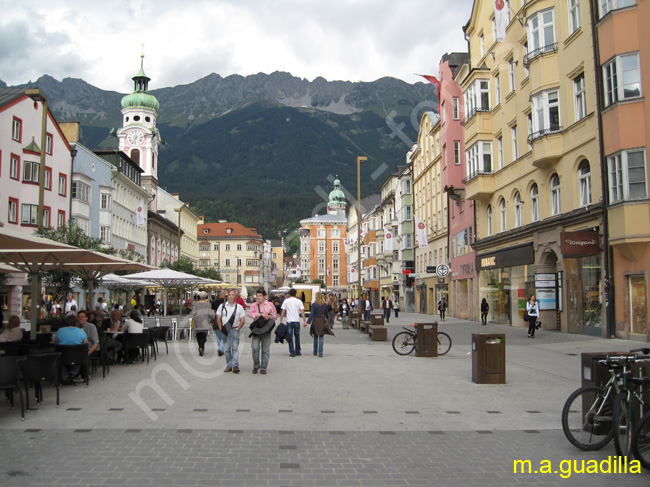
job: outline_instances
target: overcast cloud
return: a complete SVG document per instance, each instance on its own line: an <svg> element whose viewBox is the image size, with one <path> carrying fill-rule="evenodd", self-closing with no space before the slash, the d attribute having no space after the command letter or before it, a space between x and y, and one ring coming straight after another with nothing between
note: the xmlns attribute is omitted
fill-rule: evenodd
<svg viewBox="0 0 650 487"><path fill-rule="evenodd" d="M126 92L131 90L131 78L139 69L139 56L144 42L145 68L153 89L192 82L213 72L225 77L231 74L247 75L262 72L284 71L311 80L319 75L331 80L371 81L384 76L392 76L410 82L423 81L413 74L437 74L439 60L444 53L468 49L461 28L470 17L472 0L277 0L108 0L101 2L82 0L32 0L28 2L0 0L0 78L9 85L20 84L48 74L60 80L67 77L80 78L102 89Z"/></svg>

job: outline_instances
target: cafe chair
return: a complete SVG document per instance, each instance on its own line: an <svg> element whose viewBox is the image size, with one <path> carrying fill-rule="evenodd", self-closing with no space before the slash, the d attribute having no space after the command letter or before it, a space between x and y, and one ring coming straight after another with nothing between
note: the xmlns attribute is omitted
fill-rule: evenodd
<svg viewBox="0 0 650 487"><path fill-rule="evenodd" d="M158 351L158 346L157 341L164 341L166 349L166 353L169 354L168 348L167 337L169 330L170 326L159 326L154 328L150 329L152 332L156 347L156 351Z"/></svg>
<svg viewBox="0 0 650 487"><path fill-rule="evenodd" d="M142 361L144 361L146 355L147 364L149 364L149 333L125 333L123 343L126 362L128 365L129 359L129 352L132 350L139 350L142 355Z"/></svg>
<svg viewBox="0 0 650 487"><path fill-rule="evenodd" d="M109 361L105 343L107 339L105 335L100 341L99 350L96 350L89 358L91 365L91 369L94 374L98 369L98 364L102 366L102 375L104 380L105 380L107 372L110 372L109 367Z"/></svg>
<svg viewBox="0 0 650 487"><path fill-rule="evenodd" d="M41 405L43 401L42 381L49 381L54 384L56 391L56 407L58 408L60 404L60 390L59 377L57 363L61 356L61 352L56 352L52 353L33 354L25 356L26 360L23 364L23 378L26 394L26 409L30 410L29 401L29 383L33 382L36 401L37 405Z"/></svg>
<svg viewBox="0 0 650 487"><path fill-rule="evenodd" d="M89 363L88 348L87 344L82 344L78 345L58 345L55 350L62 353L59 362L59 372L60 370L60 366L64 365L71 367L78 365L81 367L80 372L85 379L86 387L89 387Z"/></svg>
<svg viewBox="0 0 650 487"><path fill-rule="evenodd" d="M25 357L13 356L0 356L0 390L5 390L9 399L12 410L14 406L14 392L18 390L21 406L21 420L25 420L25 406L21 388L20 387L20 374L22 366L26 359Z"/></svg>

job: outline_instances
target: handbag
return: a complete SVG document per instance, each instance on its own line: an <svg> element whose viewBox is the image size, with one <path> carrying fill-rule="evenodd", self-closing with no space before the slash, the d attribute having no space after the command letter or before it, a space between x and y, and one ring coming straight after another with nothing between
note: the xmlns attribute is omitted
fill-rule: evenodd
<svg viewBox="0 0 650 487"><path fill-rule="evenodd" d="M235 303L235 308L229 320L225 323L223 323L223 316L225 309L225 303L226 305L225 301L222 306L221 319L222 317L222 326L221 333L226 336L228 335L228 334L232 329L234 325L235 317L237 313L237 303Z"/></svg>
<svg viewBox="0 0 650 487"><path fill-rule="evenodd" d="M529 321L530 317L528 313L526 311L523 316L523 320L525 321Z"/></svg>

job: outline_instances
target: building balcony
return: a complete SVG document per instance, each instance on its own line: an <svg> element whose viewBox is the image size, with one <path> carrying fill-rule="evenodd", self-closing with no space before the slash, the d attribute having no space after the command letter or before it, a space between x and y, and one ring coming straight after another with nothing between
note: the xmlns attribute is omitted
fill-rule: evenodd
<svg viewBox="0 0 650 487"><path fill-rule="evenodd" d="M480 171L463 180L463 184L465 185L466 199L477 200L489 199L495 191L495 180L494 173L490 171Z"/></svg>
<svg viewBox="0 0 650 487"><path fill-rule="evenodd" d="M620 252L630 261L637 261L645 251L650 243L650 218L648 217L650 209L650 204L647 199L640 201L629 201L620 203L609 207L609 241L610 245Z"/></svg>
<svg viewBox="0 0 650 487"><path fill-rule="evenodd" d="M557 162L563 156L564 148L562 130L562 126L557 127L532 133L528 138L528 142L532 145L533 166L542 169L547 169Z"/></svg>
<svg viewBox="0 0 650 487"><path fill-rule="evenodd" d="M549 44L541 47L530 52L524 56L523 61L525 67L527 67L531 61L537 57L547 53L552 53L558 51L558 43Z"/></svg>

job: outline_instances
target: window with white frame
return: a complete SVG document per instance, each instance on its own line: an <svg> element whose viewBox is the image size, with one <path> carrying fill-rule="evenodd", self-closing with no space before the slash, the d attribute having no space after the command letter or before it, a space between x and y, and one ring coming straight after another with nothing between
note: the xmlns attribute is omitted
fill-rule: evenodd
<svg viewBox="0 0 650 487"><path fill-rule="evenodd" d="M524 59L528 59L528 55L529 51L528 47L528 43L526 41L523 46L524 55ZM527 78L529 77L529 73L528 64L526 63L524 63L524 68L525 78Z"/></svg>
<svg viewBox="0 0 650 487"><path fill-rule="evenodd" d="M45 152L50 155L52 155L52 135L48 133L46 135L45 148Z"/></svg>
<svg viewBox="0 0 650 487"><path fill-rule="evenodd" d="M407 194L411 194L412 188L410 179L406 179L402 180L402 194L406 195Z"/></svg>
<svg viewBox="0 0 650 487"><path fill-rule="evenodd" d="M479 37L480 52L480 56L481 58L485 56L485 41L484 36L482 33Z"/></svg>
<svg viewBox="0 0 650 487"><path fill-rule="evenodd" d="M243 249L243 245L241 244L236 244L236 251L242 251Z"/></svg>
<svg viewBox="0 0 650 487"><path fill-rule="evenodd" d="M551 208L551 216L559 215L561 212L561 199L560 182L559 177L556 173L551 177L550 184Z"/></svg>
<svg viewBox="0 0 650 487"><path fill-rule="evenodd" d="M332 258L332 272L336 274L338 274L339 270L339 260L338 258L334 258L333 260Z"/></svg>
<svg viewBox="0 0 650 487"><path fill-rule="evenodd" d="M339 276L337 275L333 275L332 280L332 286L334 287L338 287L339 285Z"/></svg>
<svg viewBox="0 0 650 487"><path fill-rule="evenodd" d="M17 223L18 217L18 201L13 199L9 199L8 206L8 221L11 223Z"/></svg>
<svg viewBox="0 0 650 487"><path fill-rule="evenodd" d="M28 182L37 183L40 181L39 174L40 163L36 162L28 161L24 161L23 166L23 181Z"/></svg>
<svg viewBox="0 0 650 487"><path fill-rule="evenodd" d="M403 220L407 221L412 219L412 207L408 205L405 206L404 205L402 210L403 216Z"/></svg>
<svg viewBox="0 0 650 487"><path fill-rule="evenodd" d="M104 210L110 210L111 208L111 195L108 193L102 193L101 196L101 209Z"/></svg>
<svg viewBox="0 0 650 487"><path fill-rule="evenodd" d="M494 19L491 20L492 36L492 41L493 43L497 41L496 21L495 19Z"/></svg>
<svg viewBox="0 0 650 487"><path fill-rule="evenodd" d="M532 114L528 114L527 117L527 130L528 132L527 143L529 151L532 150L533 129Z"/></svg>
<svg viewBox="0 0 650 487"><path fill-rule="evenodd" d="M535 222L539 220L539 198L538 187L536 183L534 183L531 188L530 196L531 206L531 222Z"/></svg>
<svg viewBox="0 0 650 487"><path fill-rule="evenodd" d="M467 178L470 179L480 174L492 174L492 142L479 141L466 150L466 158Z"/></svg>
<svg viewBox="0 0 650 487"><path fill-rule="evenodd" d="M643 199L647 197L647 175L645 157L645 152L642 148L638 150L626 150L610 156L607 159L608 163L609 181L610 203L614 203L625 200L639 199Z"/></svg>
<svg viewBox="0 0 650 487"><path fill-rule="evenodd" d="M455 120L459 120L460 115L459 104L459 98L457 97L453 97L452 100L452 111L453 119Z"/></svg>
<svg viewBox="0 0 650 487"><path fill-rule="evenodd" d="M23 203L21 206L21 223L28 225L38 225L38 205L31 204L27 204Z"/></svg>
<svg viewBox="0 0 650 487"><path fill-rule="evenodd" d="M514 62L512 59L508 61L508 66L509 88L509 92L511 92L515 90L515 77Z"/></svg>
<svg viewBox="0 0 650 487"><path fill-rule="evenodd" d="M544 135L557 132L561 130L560 121L559 90L551 90L535 94L531 99L532 107L533 139Z"/></svg>
<svg viewBox="0 0 650 487"><path fill-rule="evenodd" d="M586 207L592 203L591 192L591 179L590 166L588 161L584 160L580 164L578 172L579 180L579 195L580 207Z"/></svg>
<svg viewBox="0 0 650 487"><path fill-rule="evenodd" d="M210 247L211 246L207 243L204 243L200 245L200 251L209 251Z"/></svg>
<svg viewBox="0 0 650 487"><path fill-rule="evenodd" d="M518 159L518 138L517 127L516 125L512 127L511 128L512 152L512 160L514 161Z"/></svg>
<svg viewBox="0 0 650 487"><path fill-rule="evenodd" d="M339 252L339 243L338 241L334 241L333 243L332 241L332 251L334 254L338 254Z"/></svg>
<svg viewBox="0 0 650 487"><path fill-rule="evenodd" d="M43 215L42 226L46 228L50 228L51 217L51 213L50 208L44 208L43 211Z"/></svg>
<svg viewBox="0 0 650 487"><path fill-rule="evenodd" d="M334 238L340 238L340 229L335 227L331 229L331 237Z"/></svg>
<svg viewBox="0 0 650 487"><path fill-rule="evenodd" d="M77 199L88 203L90 199L90 186L84 183L77 181L73 181L71 195L72 199Z"/></svg>
<svg viewBox="0 0 650 487"><path fill-rule="evenodd" d="M503 150L503 139L504 138L500 137L497 139L498 153L498 162L497 160L498 165L498 169L502 169L504 165Z"/></svg>
<svg viewBox="0 0 650 487"><path fill-rule="evenodd" d="M527 25L528 43L530 51L528 60L537 55L556 49L554 29L554 20L553 9L548 10L539 11L530 16L527 20Z"/></svg>
<svg viewBox="0 0 650 487"><path fill-rule="evenodd" d="M475 80L467 89L464 94L464 101L465 105L466 119L471 118L476 112L483 111L490 111L489 80Z"/></svg>
<svg viewBox="0 0 650 487"><path fill-rule="evenodd" d="M238 267L243 265L243 260L241 258L237 258L236 260L236 264Z"/></svg>
<svg viewBox="0 0 650 487"><path fill-rule="evenodd" d="M216 251L220 250L219 249L219 244L214 244L213 246L213 250Z"/></svg>
<svg viewBox="0 0 650 487"><path fill-rule="evenodd" d="M230 282L231 284L231 278L230 274L225 274L224 278L225 282L229 284Z"/></svg>
<svg viewBox="0 0 650 487"><path fill-rule="evenodd" d="M319 241L318 244L318 252L320 253L324 253L325 251L325 242L323 241Z"/></svg>
<svg viewBox="0 0 650 487"><path fill-rule="evenodd" d="M109 226L101 226L100 229L100 238L102 242L106 244L110 244L111 238L111 227Z"/></svg>
<svg viewBox="0 0 650 487"><path fill-rule="evenodd" d="M574 99L575 121L578 121L585 117L587 113L586 101L585 82L584 73L577 76L573 81L574 95Z"/></svg>
<svg viewBox="0 0 650 487"><path fill-rule="evenodd" d="M454 141L454 164L456 165L460 165L461 163L461 148L460 141Z"/></svg>
<svg viewBox="0 0 650 487"><path fill-rule="evenodd" d="M620 101L641 96L639 61L639 57L638 53L617 56L603 66L604 90L604 97L605 107Z"/></svg>
<svg viewBox="0 0 650 487"><path fill-rule="evenodd" d="M599 0L600 8L600 16L601 18L608 14L610 11L630 6L635 4L635 0Z"/></svg>
<svg viewBox="0 0 650 487"><path fill-rule="evenodd" d="M580 10L580 0L568 0L569 22L569 34L571 34L577 30L581 27Z"/></svg>
<svg viewBox="0 0 650 487"><path fill-rule="evenodd" d="M500 219L500 230L501 232L505 231L507 227L506 222L507 213L506 212L506 203L504 198L501 198L500 203L499 201Z"/></svg>
<svg viewBox="0 0 650 487"><path fill-rule="evenodd" d="M514 200L514 211L515 223L515 227L520 227L522 224L523 202L522 203L520 192L516 192Z"/></svg>
<svg viewBox="0 0 650 487"><path fill-rule="evenodd" d="M44 183L44 188L48 190L51 190L52 180L52 174L51 169L45 168L44 175L45 180Z"/></svg>
<svg viewBox="0 0 650 487"><path fill-rule="evenodd" d="M324 228L318 228L317 231L317 238L325 238L326 236L326 229Z"/></svg>
<svg viewBox="0 0 650 487"><path fill-rule="evenodd" d="M225 266L228 267L231 265L231 259L227 258L225 260Z"/></svg>
<svg viewBox="0 0 650 487"><path fill-rule="evenodd" d="M57 227L60 228L64 226L65 224L65 213L61 211L59 211L57 217Z"/></svg>
<svg viewBox="0 0 650 487"><path fill-rule="evenodd" d="M11 155L10 160L10 178L18 180L19 176L19 171L20 161L18 157L17 156Z"/></svg>
<svg viewBox="0 0 650 487"><path fill-rule="evenodd" d="M495 105L499 105L501 102L501 98L500 79L500 75L498 74L496 75L495 76Z"/></svg>
<svg viewBox="0 0 650 487"><path fill-rule="evenodd" d="M14 117L13 119L12 126L12 139L15 141L21 142L22 134L22 121L19 119Z"/></svg>
<svg viewBox="0 0 650 487"><path fill-rule="evenodd" d="M318 261L318 273L325 272L325 259L323 258L319 258Z"/></svg>
<svg viewBox="0 0 650 487"><path fill-rule="evenodd" d="M231 249L231 244L225 244L225 251L230 251Z"/></svg>

